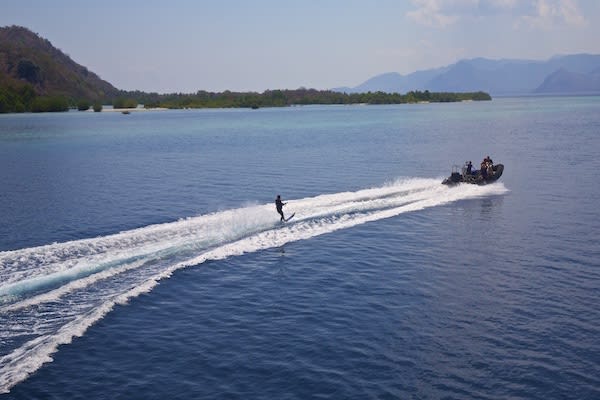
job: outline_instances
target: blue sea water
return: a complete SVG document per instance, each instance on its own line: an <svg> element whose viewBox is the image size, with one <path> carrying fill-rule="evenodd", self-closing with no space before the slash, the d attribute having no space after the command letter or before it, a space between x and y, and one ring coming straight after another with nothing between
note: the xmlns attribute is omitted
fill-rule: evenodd
<svg viewBox="0 0 600 400"><path fill-rule="evenodd" d="M600 399L600 225L599 198L600 97L499 98L489 102L384 106L316 106L251 110L194 110L121 113L85 113L0 115L0 397L10 399L299 399L320 398L343 399ZM500 182L485 186L463 185L451 188L439 184L453 165L471 159L476 166L486 154L506 167ZM280 223L273 202L278 193L288 202L283 211L297 214L288 224Z"/></svg>

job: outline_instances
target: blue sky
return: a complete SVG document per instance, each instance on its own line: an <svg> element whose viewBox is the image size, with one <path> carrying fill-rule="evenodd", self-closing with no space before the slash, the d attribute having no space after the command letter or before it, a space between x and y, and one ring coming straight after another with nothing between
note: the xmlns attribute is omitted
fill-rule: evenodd
<svg viewBox="0 0 600 400"><path fill-rule="evenodd" d="M283 0L218 0L213 1L171 0L82 1L78 0L1 0L0 26L22 25L39 34L71 57L120 89L187 93L203 90L263 91L267 89L294 89L300 87L323 89L342 86L355 86L376 75L388 72L410 73L419 70L444 66L465 58L485 57L493 59L510 58L545 60L555 55L581 53L600 54L600 0L320 0L289 1Z"/></svg>

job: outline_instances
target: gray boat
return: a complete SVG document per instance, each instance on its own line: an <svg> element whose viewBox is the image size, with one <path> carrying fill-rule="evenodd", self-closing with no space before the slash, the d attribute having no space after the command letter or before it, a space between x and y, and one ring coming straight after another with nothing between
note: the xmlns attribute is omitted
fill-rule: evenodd
<svg viewBox="0 0 600 400"><path fill-rule="evenodd" d="M504 168L503 164L496 164L487 169L486 173L482 175L481 170L475 170L468 173L466 168L464 167L453 166L451 175L442 182L442 184L449 185L455 185L461 183L465 183L483 185L495 182L501 177Z"/></svg>

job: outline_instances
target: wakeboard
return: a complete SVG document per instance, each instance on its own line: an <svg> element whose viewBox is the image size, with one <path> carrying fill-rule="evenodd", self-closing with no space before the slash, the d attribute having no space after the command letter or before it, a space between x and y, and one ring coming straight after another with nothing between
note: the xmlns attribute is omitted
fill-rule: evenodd
<svg viewBox="0 0 600 400"><path fill-rule="evenodd" d="M292 219L295 215L295 213L292 214L292 215L285 219L285 222L287 222Z"/></svg>

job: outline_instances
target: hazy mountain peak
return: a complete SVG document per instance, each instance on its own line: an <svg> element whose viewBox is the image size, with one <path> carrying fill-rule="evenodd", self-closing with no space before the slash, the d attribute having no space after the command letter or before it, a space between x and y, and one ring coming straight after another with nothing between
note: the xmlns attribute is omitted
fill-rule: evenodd
<svg viewBox="0 0 600 400"><path fill-rule="evenodd" d="M407 75L402 75L390 72L376 76L353 88L344 88L346 92L363 92L372 91L395 92L406 92L412 90L447 91L485 91L493 95L507 95L541 93L551 89L558 93L567 93L594 92L598 91L596 74L600 71L600 55L584 54L555 56L545 61L539 61L523 59L502 59L496 60L480 57L460 60L453 64L440 68L417 71ZM557 81L557 76L561 76L560 85L549 83ZM549 80L552 74L559 72L561 73Z"/></svg>

